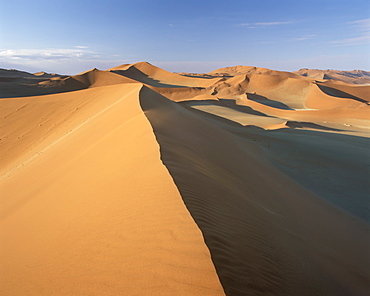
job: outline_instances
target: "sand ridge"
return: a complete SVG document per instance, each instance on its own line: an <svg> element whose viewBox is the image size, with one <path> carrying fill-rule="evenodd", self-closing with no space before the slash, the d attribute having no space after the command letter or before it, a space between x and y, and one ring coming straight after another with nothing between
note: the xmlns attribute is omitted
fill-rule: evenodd
<svg viewBox="0 0 370 296"><path fill-rule="evenodd" d="M89 113L85 122L81 114L76 114L68 120L74 123L73 129L56 140L45 138L38 156L1 180L2 203L1 220L1 260L2 264L1 285L2 295L27 294L84 295L93 294L106 295L127 294L136 295L223 295L223 291L216 274L200 232L186 210L180 196L167 171L160 161L158 147L149 124L138 103L138 95L141 85L105 87L104 92L98 93L93 89L79 91L73 99L74 106L79 106L78 96L87 101L81 112ZM29 99L39 101L36 108L49 109L50 100L69 99L67 94ZM57 113L51 119L57 122ZM110 103L102 99L110 97Z"/></svg>

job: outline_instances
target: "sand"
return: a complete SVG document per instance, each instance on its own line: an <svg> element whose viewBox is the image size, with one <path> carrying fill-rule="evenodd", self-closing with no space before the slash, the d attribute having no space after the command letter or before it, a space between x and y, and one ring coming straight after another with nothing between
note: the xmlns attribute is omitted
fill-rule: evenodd
<svg viewBox="0 0 370 296"><path fill-rule="evenodd" d="M0 295L327 295L368 295L370 288L369 142L370 112L368 87L329 80L322 80L261 68L239 66L216 70L205 75L175 74L146 63L124 65L103 71L95 69L73 76L47 77L22 89L22 82L14 92L23 96L0 99L1 138L0 143ZM14 83L5 79L7 94ZM29 89L41 96L26 96ZM39 80L45 74L35 73Z"/></svg>
<svg viewBox="0 0 370 296"><path fill-rule="evenodd" d="M138 95L142 85L122 85L50 96L10 100L17 112L7 117L25 118L23 122L9 124L15 137L34 132L30 137L39 141L23 143L27 151L11 151L6 156L17 161L4 170L5 174L1 180L1 287L1 295L214 295L224 295L200 231L183 204L181 197L168 172L160 161L159 148L149 123L139 106ZM45 123L40 127L37 123L37 114L43 114ZM61 110L57 107L58 103L64 105ZM45 129L37 133L36 128ZM29 120L32 124L24 125ZM22 108L27 104L32 106Z"/></svg>
<svg viewBox="0 0 370 296"><path fill-rule="evenodd" d="M370 84L370 72L361 70L343 71L334 70L330 69L328 70L308 69L304 68L294 72L296 74L317 79L321 79L326 80L337 82L343 82L355 84Z"/></svg>

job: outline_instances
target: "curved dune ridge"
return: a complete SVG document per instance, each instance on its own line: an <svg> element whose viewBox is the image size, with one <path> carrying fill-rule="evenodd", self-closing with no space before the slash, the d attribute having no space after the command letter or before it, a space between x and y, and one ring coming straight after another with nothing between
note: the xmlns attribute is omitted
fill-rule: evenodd
<svg viewBox="0 0 370 296"><path fill-rule="evenodd" d="M159 148L149 123L139 105L138 94L142 85L128 85L109 86L95 90L85 90L72 93L26 99L12 99L10 103L18 110L13 116L24 116L30 120L31 126L24 126L19 122L8 126L13 127L12 134L24 135L36 129L44 128L42 140L25 143L29 151L21 152L16 165L6 170L1 179L2 202L1 213L1 295L224 295L199 230L186 209L176 187L166 169L160 161ZM42 126L34 122L37 113L49 114ZM61 104L61 109L68 108L69 112L58 110L56 104ZM45 130L54 129L49 136Z"/></svg>
<svg viewBox="0 0 370 296"><path fill-rule="evenodd" d="M92 69L74 76L52 76L43 72L27 75L20 71L1 72L0 98L0 264L0 295L326 295L368 295L370 288L370 238L369 133L370 125L369 86L328 79L307 76L255 67L239 66L219 69L206 74L172 73L145 62L123 65L106 70Z"/></svg>

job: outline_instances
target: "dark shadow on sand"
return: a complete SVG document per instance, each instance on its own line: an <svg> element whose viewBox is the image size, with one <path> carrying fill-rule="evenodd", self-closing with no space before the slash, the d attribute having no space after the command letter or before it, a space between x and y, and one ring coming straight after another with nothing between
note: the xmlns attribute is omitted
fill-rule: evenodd
<svg viewBox="0 0 370 296"><path fill-rule="evenodd" d="M188 86L179 85L175 85L167 84L163 83L158 80L152 78L138 69L134 67L130 67L129 69L125 70L114 70L110 72L112 72L131 79L156 87L167 88L185 88Z"/></svg>
<svg viewBox="0 0 370 296"><path fill-rule="evenodd" d="M248 99L259 103L264 105L280 109L287 110L294 110L287 105L281 102L269 99L267 97L260 95L252 93L247 93Z"/></svg>
<svg viewBox="0 0 370 296"><path fill-rule="evenodd" d="M317 83L317 85L321 91L328 95L340 98L347 98L355 100L362 103L367 103L367 101L355 96L343 91L330 87Z"/></svg>

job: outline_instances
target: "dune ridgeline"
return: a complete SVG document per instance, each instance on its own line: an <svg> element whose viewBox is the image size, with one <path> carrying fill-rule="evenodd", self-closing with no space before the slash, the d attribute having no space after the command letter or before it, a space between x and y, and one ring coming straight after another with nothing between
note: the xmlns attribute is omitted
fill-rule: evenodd
<svg viewBox="0 0 370 296"><path fill-rule="evenodd" d="M72 77L41 72L34 74L13 70L0 70L0 265L0 295L200 295L295 295L370 295L369 171L370 88L365 71L336 72L302 69L296 73L242 66L219 69L206 74L170 73L146 62L124 65L103 71L93 69Z"/></svg>

